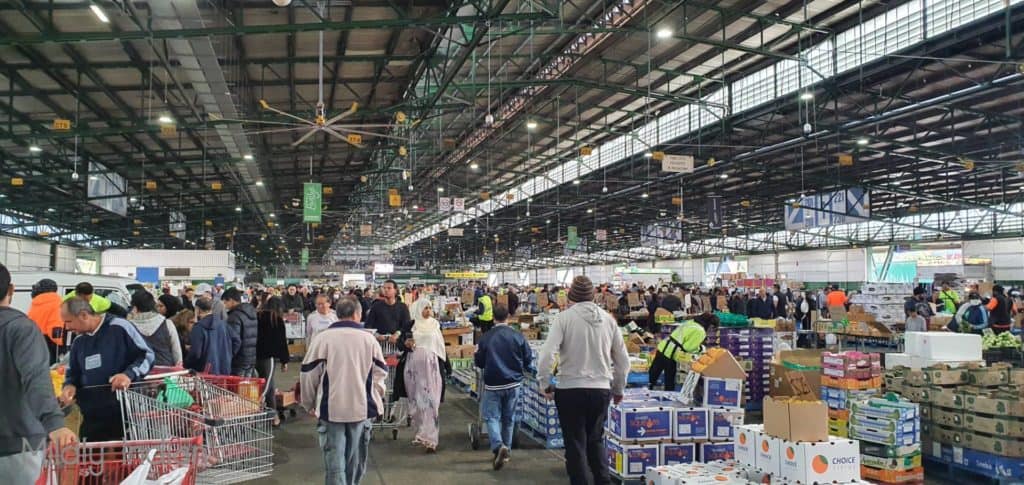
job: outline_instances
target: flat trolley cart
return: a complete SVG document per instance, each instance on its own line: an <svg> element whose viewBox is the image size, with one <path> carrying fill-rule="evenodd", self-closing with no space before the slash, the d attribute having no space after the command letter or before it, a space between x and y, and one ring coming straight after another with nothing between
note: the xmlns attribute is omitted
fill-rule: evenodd
<svg viewBox="0 0 1024 485"><path fill-rule="evenodd" d="M203 444L198 463L196 484L225 484L242 482L272 475L273 467L273 445L272 422L276 411L264 408L258 392L245 396L217 386L202 376L190 375L174 375L134 384L126 390L117 392L121 403L126 437L138 440L153 440L201 437ZM254 391L241 387L242 392L250 393ZM253 386L239 381L238 386Z"/></svg>
<svg viewBox="0 0 1024 485"><path fill-rule="evenodd" d="M196 483L196 474L202 446L202 437L187 438L79 443L59 450L52 446L47 450L41 475L35 485L76 485L120 483L148 461L149 471L146 478L152 480L181 469L185 469L181 485L192 485Z"/></svg>
<svg viewBox="0 0 1024 485"><path fill-rule="evenodd" d="M475 386L470 395L476 399L478 406L476 420L468 424L471 449L476 450L480 449L483 440L489 438L486 425L483 415L483 397L486 392L482 369L474 367L475 379ZM519 424L522 417L521 415L522 397L520 397L520 401L515 410L516 415L515 424L513 430L513 443L509 445L512 448L519 448Z"/></svg>
<svg viewBox="0 0 1024 485"><path fill-rule="evenodd" d="M383 399L384 409L379 419L374 422L374 429L382 430L387 429L391 430L392 440L397 440L400 423L407 420L403 409L398 400L394 398L395 392L394 386L400 357L397 345L386 340L380 341L387 369L387 374L385 382L386 391Z"/></svg>

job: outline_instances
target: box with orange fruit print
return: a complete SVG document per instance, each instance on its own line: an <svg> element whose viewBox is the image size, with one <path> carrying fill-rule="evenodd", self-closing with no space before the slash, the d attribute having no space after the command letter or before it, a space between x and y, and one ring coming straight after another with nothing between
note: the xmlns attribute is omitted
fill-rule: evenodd
<svg viewBox="0 0 1024 485"><path fill-rule="evenodd" d="M780 478L790 483L808 484L819 483L846 483L860 480L860 449L857 441L831 436L828 442L800 442L780 441Z"/></svg>

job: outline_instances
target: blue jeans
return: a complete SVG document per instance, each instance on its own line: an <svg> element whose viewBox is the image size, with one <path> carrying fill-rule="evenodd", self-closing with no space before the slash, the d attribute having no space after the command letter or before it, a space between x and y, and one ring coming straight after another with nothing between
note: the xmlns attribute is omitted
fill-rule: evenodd
<svg viewBox="0 0 1024 485"><path fill-rule="evenodd" d="M328 422L321 419L317 425L319 443L323 453L326 474L325 485L358 485L365 475L369 444L371 438L372 422L368 420L351 423L338 423Z"/></svg>
<svg viewBox="0 0 1024 485"><path fill-rule="evenodd" d="M494 391L484 390L482 401L482 416L485 423L492 452L496 452L502 445L511 449L514 430L517 419L516 411L520 397L521 385L514 388Z"/></svg>

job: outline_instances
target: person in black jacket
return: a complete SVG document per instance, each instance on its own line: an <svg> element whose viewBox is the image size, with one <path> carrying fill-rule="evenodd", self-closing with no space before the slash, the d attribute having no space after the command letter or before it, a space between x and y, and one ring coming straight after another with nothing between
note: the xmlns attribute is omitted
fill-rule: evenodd
<svg viewBox="0 0 1024 485"><path fill-rule="evenodd" d="M232 359L232 375L247 377L253 377L257 375L255 370L258 336L258 327L255 308L250 304L241 302L241 292L236 288L230 288L223 293L222 298L225 307L228 311L228 325L232 332L240 338L241 346Z"/></svg>
<svg viewBox="0 0 1024 485"><path fill-rule="evenodd" d="M747 316L754 318L769 319L773 318L773 307L772 300L766 296L765 290L763 288L758 290L758 294L757 297L751 299L748 304L748 311Z"/></svg>
<svg viewBox="0 0 1024 485"><path fill-rule="evenodd" d="M275 361L280 362L282 372L287 371L287 366L290 358L284 322L282 316L284 309L283 302L277 297L272 297L262 306L257 315L258 325L256 359L256 369L260 377L266 379L266 387L265 398L266 406L272 409L276 406L274 394L275 389L274 378L274 371ZM275 415L274 426L281 424L279 420Z"/></svg>
<svg viewBox="0 0 1024 485"><path fill-rule="evenodd" d="M771 301L774 303L774 316L777 318L788 318L788 304L790 300L788 295L781 291L780 285L776 284L773 287L773 294L774 300Z"/></svg>
<svg viewBox="0 0 1024 485"><path fill-rule="evenodd" d="M286 311L292 311L302 313L305 307L305 302L301 294L298 293L296 285L293 284L288 286L286 294L282 296L283 303L285 307Z"/></svg>

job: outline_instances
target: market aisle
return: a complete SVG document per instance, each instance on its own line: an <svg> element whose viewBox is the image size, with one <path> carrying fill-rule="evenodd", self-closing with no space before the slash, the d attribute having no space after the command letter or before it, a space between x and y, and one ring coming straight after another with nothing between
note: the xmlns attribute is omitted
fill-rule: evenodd
<svg viewBox="0 0 1024 485"><path fill-rule="evenodd" d="M449 388L447 400L441 407L441 436L439 450L436 454L428 455L410 444L412 437L409 428L400 428L398 441L393 441L389 430L377 433L371 445L369 469L363 485L434 484L453 485L489 483L516 484L566 484L564 464L561 450L545 450L528 438L520 438L526 449L514 450L512 460L505 468L498 472L492 470L487 449L473 451L469 446L467 426L475 417L476 402L464 394ZM316 441L313 418L299 416L288 420L277 432L275 438L275 472L273 477L252 483L268 485L296 485L302 483L323 483L323 469L320 452ZM280 382L279 387L290 386L295 380L295 372L291 370Z"/></svg>

